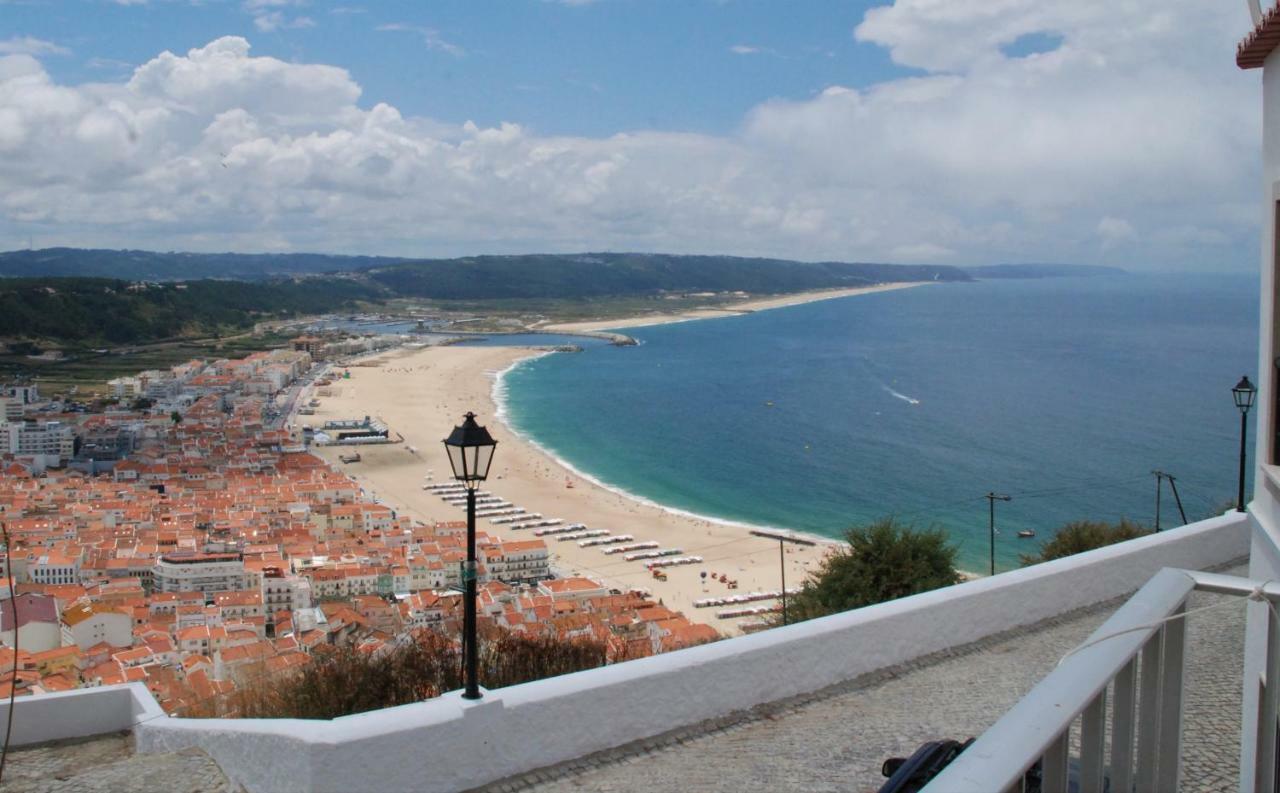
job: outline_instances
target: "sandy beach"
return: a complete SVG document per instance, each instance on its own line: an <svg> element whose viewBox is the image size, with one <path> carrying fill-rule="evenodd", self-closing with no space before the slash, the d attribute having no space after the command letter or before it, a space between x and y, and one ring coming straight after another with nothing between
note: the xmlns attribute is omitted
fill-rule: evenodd
<svg viewBox="0 0 1280 793"><path fill-rule="evenodd" d="M722 306L701 308L675 313L661 313L634 317L545 324L538 329L548 331L576 331L580 332L639 327L685 321L733 316L764 310L844 297L923 286L932 282L884 283L867 287L810 291L784 295L747 299Z"/></svg>
<svg viewBox="0 0 1280 793"><path fill-rule="evenodd" d="M738 620L717 620L714 608L695 609L693 602L700 598L780 588L781 571L779 542L750 535L747 527L696 518L633 499L597 485L562 466L499 421L492 391L497 375L519 361L543 353L525 348L449 346L401 349L379 354L349 368L351 378L336 380L313 415L300 419L318 425L329 419L375 416L406 439L402 444L359 447L363 461L344 466L337 457L352 450L344 447L314 447L321 456L355 476L369 493L410 516L423 521L462 519L464 513L422 488L428 474L441 482L450 476L441 441L466 412L473 410L499 443L486 489L531 512L649 541L704 557L704 564L667 568L668 581L656 581L641 561L628 562L600 550L547 538L554 568L563 575L583 574L619 589L648 588L662 603L726 634L738 633ZM893 284L863 289L810 293L743 302L724 312L564 325L573 330L625 327L723 315L915 285ZM783 552L788 586L798 586L830 546L786 545ZM523 538L531 532L505 530L481 517L477 528L505 537ZM709 577L704 583L699 575L702 570L739 581L736 591Z"/></svg>

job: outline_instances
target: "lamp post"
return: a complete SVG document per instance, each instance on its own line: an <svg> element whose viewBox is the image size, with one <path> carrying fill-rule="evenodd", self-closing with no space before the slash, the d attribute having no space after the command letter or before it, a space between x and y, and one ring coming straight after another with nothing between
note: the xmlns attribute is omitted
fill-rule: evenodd
<svg viewBox="0 0 1280 793"><path fill-rule="evenodd" d="M1243 376L1232 390L1234 401L1241 414L1241 426L1237 508L1238 512L1245 512L1244 503L1246 463L1247 416L1256 395L1256 388L1249 380L1247 376Z"/></svg>
<svg viewBox="0 0 1280 793"><path fill-rule="evenodd" d="M464 675L465 679L463 699L481 699L478 678L477 599L476 532L475 526L476 489L487 477L496 444L486 429L476 423L474 413L467 412L462 425L455 427L444 443L455 479L465 484L467 498L467 558L462 571L464 587Z"/></svg>

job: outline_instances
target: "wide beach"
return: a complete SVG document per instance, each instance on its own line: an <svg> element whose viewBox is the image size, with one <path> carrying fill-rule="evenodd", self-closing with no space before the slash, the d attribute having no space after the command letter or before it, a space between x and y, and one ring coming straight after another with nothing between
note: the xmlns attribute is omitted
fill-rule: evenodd
<svg viewBox="0 0 1280 793"><path fill-rule="evenodd" d="M337 456L352 451L344 447L317 447L318 454L357 477L367 492L412 517L423 521L460 520L464 513L422 488L429 473L437 481L447 480L450 470L440 442L467 411L474 411L499 443L486 489L532 512L650 541L706 558L703 564L667 568L668 581L656 581L641 561L627 562L599 550L547 537L554 568L563 575L586 574L616 589L647 588L667 606L725 633L736 633L738 620L717 620L714 608L696 609L692 603L700 598L780 588L779 542L751 535L748 527L678 513L614 492L569 469L500 422L494 398L494 383L503 371L525 359L544 353L526 348L467 346L403 348L374 356L350 367L350 379L336 380L309 421L318 424L328 419L376 416L405 438L402 444L360 447L361 462L343 466ZM788 586L798 586L830 545L807 546L787 544L783 552ZM730 311L755 310L896 287L891 285L860 290L810 293L732 307ZM512 531L480 519L478 528L504 537L521 538L531 533ZM740 587L734 592L717 581L699 579L702 570L736 579ZM644 324L726 315L722 313L645 319ZM622 327L628 323L615 320L601 326Z"/></svg>

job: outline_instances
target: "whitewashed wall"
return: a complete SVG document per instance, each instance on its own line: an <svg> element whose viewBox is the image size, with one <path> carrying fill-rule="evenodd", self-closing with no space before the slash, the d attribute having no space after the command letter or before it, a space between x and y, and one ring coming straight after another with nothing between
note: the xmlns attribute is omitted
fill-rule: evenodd
<svg viewBox="0 0 1280 793"><path fill-rule="evenodd" d="M168 719L142 683L131 683L16 698L14 708L12 745L16 746L130 730L140 723L157 719ZM8 698L0 703L0 742L8 724Z"/></svg>
<svg viewBox="0 0 1280 793"><path fill-rule="evenodd" d="M1280 54L1279 50L1272 53L1265 62L1262 75L1263 113L1263 163L1260 283L1259 363L1256 379L1259 391L1251 419L1255 426L1254 492L1249 508L1253 517L1250 577L1259 580L1280 579L1280 482L1275 468L1267 465L1276 421L1272 406L1275 400L1276 314L1276 206L1280 199ZM1244 671L1244 686L1240 761L1242 790L1253 790L1255 764L1252 737L1256 735L1259 681L1264 667L1266 606L1259 603L1250 603L1248 609Z"/></svg>
<svg viewBox="0 0 1280 793"><path fill-rule="evenodd" d="M764 703L809 692L1131 592L1164 566L1204 570L1247 555L1251 536L1244 515L1233 514L1062 560L847 613L655 657L490 692L479 703L467 703L454 694L431 701L328 721L157 719L136 728L139 751L169 751L197 745L209 753L232 779L253 793L305 789L321 791L454 791L568 760Z"/></svg>

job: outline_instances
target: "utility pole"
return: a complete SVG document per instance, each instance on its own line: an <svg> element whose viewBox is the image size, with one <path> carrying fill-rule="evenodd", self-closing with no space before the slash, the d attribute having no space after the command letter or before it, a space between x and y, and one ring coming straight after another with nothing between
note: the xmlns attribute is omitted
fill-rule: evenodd
<svg viewBox="0 0 1280 793"><path fill-rule="evenodd" d="M1162 481L1165 474L1159 470L1153 470L1152 473L1156 478L1157 487L1156 489L1155 512L1155 532L1161 532L1161 501Z"/></svg>
<svg viewBox="0 0 1280 793"><path fill-rule="evenodd" d="M1176 482L1175 477L1169 474L1165 474L1170 483L1171 489L1175 499L1183 525L1186 525L1188 522L1180 497L1176 488Z"/></svg>
<svg viewBox="0 0 1280 793"><path fill-rule="evenodd" d="M782 625L786 626L789 622L787 610L787 593L785 571L786 564L785 557L785 543L789 542L799 545L814 545L812 541L797 537L771 533L767 535L779 541L779 553L781 580Z"/></svg>
<svg viewBox="0 0 1280 793"><path fill-rule="evenodd" d="M1156 497L1155 532L1161 531L1161 499L1162 481L1166 479L1170 482L1171 487L1182 523L1181 525L1186 525L1188 521L1176 487L1176 478L1171 474L1158 470L1153 470L1152 474L1156 477L1157 485Z"/></svg>
<svg viewBox="0 0 1280 793"><path fill-rule="evenodd" d="M990 544L990 573L993 577L996 573L995 560L995 519L994 504L996 500L1008 502L1012 500L1010 495L998 495L993 492L990 492L984 496L989 500L989 522Z"/></svg>
<svg viewBox="0 0 1280 793"><path fill-rule="evenodd" d="M780 568L781 572L781 591L782 621L784 626L788 624L787 609L787 599L785 576L785 567L784 540L779 537Z"/></svg>

